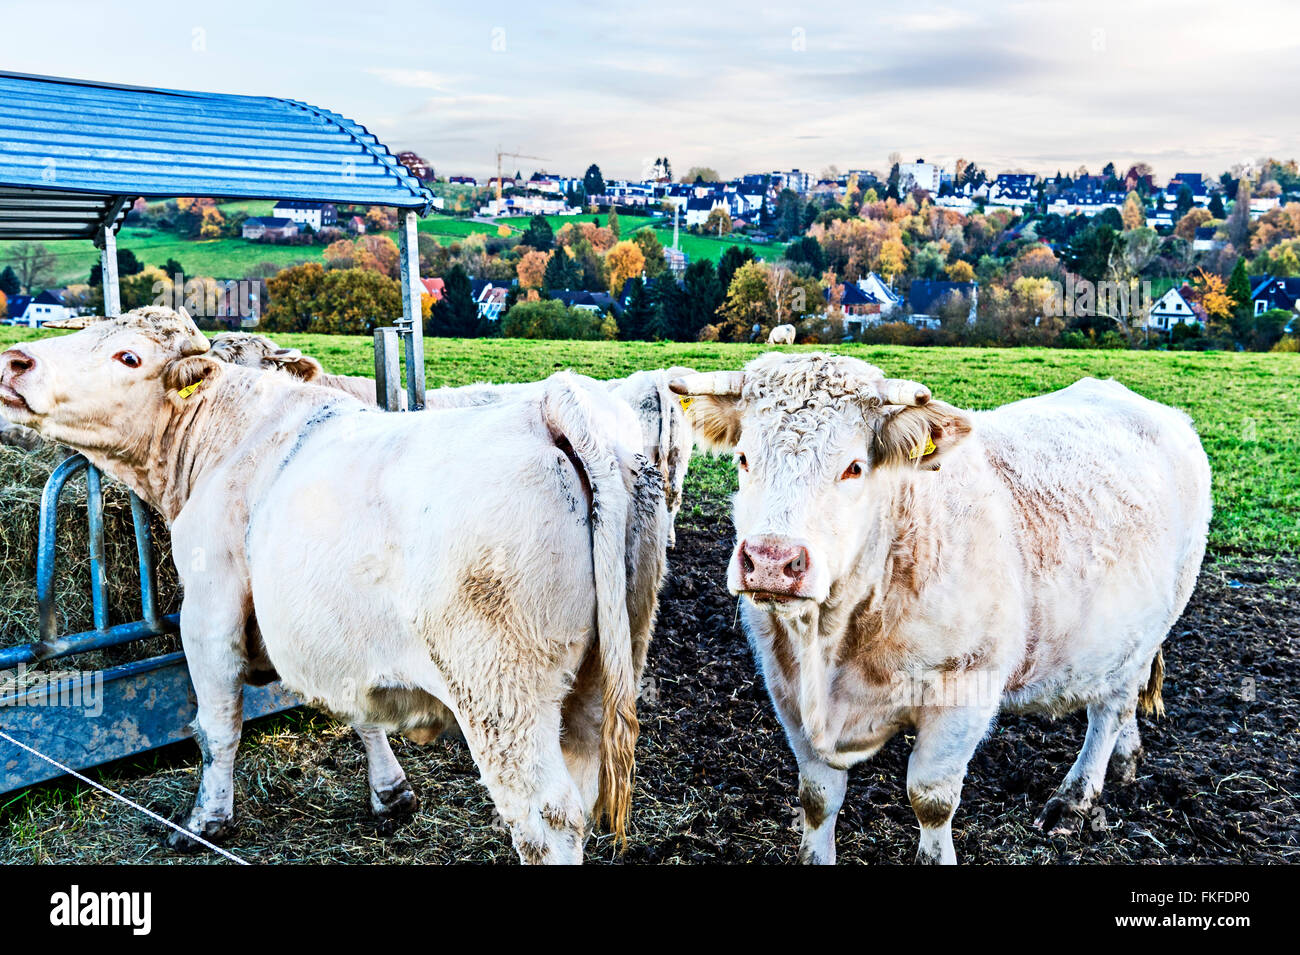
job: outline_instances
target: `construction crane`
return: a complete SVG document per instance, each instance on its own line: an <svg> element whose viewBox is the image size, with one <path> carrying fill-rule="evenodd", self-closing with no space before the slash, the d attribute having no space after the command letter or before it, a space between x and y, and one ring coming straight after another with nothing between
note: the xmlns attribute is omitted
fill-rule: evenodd
<svg viewBox="0 0 1300 955"><path fill-rule="evenodd" d="M498 174L496 180L496 196L498 204L502 198L502 159L507 156L518 159L531 159L546 162L551 161L545 158L510 152L503 151L499 148L496 154L497 166Z"/></svg>

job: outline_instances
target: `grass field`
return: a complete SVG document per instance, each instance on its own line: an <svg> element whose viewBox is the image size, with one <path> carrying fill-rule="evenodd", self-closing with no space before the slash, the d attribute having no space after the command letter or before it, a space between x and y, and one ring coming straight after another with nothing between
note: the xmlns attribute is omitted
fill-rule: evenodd
<svg viewBox="0 0 1300 955"><path fill-rule="evenodd" d="M720 238L690 233L683 226L679 232L680 247L692 261L708 259L716 263L729 246L738 245L753 248L757 256L769 262L778 258L786 246L781 243L754 243L739 235ZM672 246L673 227L671 217L660 217L619 215L620 234L625 238L630 237L633 232L647 225L655 229L657 236L665 246ZM553 229L557 231L568 222L588 222L597 217L604 226L608 221L608 214L602 213L598 214L587 213L571 216L546 216ZM527 228L530 217L509 217L499 220L521 229Z"/></svg>

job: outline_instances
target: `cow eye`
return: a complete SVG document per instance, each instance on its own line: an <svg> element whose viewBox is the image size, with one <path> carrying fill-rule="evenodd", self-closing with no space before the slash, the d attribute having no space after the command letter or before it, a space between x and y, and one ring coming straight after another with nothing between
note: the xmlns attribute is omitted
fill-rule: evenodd
<svg viewBox="0 0 1300 955"><path fill-rule="evenodd" d="M138 368L141 363L140 358L134 353L130 351L123 351L118 353L114 356L115 360L130 368Z"/></svg>
<svg viewBox="0 0 1300 955"><path fill-rule="evenodd" d="M844 471L841 476L840 480L847 480L859 478L863 476L864 470L861 462L854 460Z"/></svg>
<svg viewBox="0 0 1300 955"><path fill-rule="evenodd" d="M748 471L748 465L746 456L742 453L737 455L736 460L738 467L742 470Z"/></svg>

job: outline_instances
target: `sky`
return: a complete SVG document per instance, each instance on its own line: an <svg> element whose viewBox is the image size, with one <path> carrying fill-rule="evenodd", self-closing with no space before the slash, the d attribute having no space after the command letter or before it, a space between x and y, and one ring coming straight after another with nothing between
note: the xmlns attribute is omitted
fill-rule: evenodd
<svg viewBox="0 0 1300 955"><path fill-rule="evenodd" d="M1213 173L1266 156L1300 157L1300 4L1290 0L1112 2L822 3L531 2L453 3L318 0L77 2L0 0L0 69L139 85L287 97L329 108L364 124L393 150L414 149L443 174L494 175L497 148L541 158L505 160L505 170L577 175L595 161L607 178L640 177L658 156L668 156L678 176L694 165L715 168L723 177L781 169L886 169L890 153L951 165L961 156L988 170L1047 173L1147 161L1161 181L1181 171Z"/></svg>

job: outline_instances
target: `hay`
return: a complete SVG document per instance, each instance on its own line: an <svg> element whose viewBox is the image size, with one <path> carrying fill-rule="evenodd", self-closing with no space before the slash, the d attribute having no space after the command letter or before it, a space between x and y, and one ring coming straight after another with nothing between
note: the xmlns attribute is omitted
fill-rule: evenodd
<svg viewBox="0 0 1300 955"><path fill-rule="evenodd" d="M47 448L30 454L0 446L0 648L38 640L36 577L40 500L45 481L67 453L63 448ZM56 546L56 605L61 635L93 629L88 548L88 527L84 476L77 476L64 488ZM124 486L106 478L104 484L106 580L111 625L141 618L136 551L129 496ZM179 605L179 587L170 554L169 536L163 521L154 514L152 521L161 613L175 612ZM83 667L104 666L137 659L176 648L175 638L159 638L78 658Z"/></svg>

